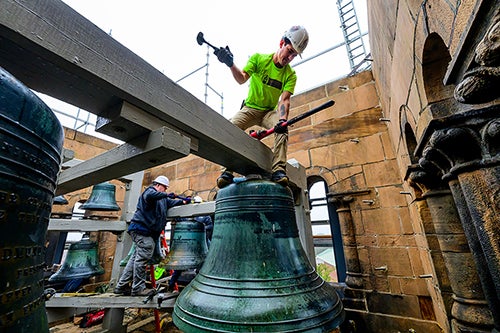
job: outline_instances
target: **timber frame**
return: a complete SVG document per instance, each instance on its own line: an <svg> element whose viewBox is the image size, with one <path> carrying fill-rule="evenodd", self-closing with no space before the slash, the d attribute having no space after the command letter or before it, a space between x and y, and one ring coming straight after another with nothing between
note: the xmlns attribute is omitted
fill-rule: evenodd
<svg viewBox="0 0 500 333"><path fill-rule="evenodd" d="M51 1L47 0L24 1L7 0L0 2L0 65L30 88L86 110L100 117L96 130L125 141L123 145L103 156L83 162L77 170L73 168L62 171L56 195L62 194L97 183L163 164L191 153L240 173L269 173L271 165L271 149L252 138L114 39L60 0ZM129 158L138 150L136 163L128 168L118 167L123 158ZM152 158L151 153L154 149L161 153ZM115 174L107 171L116 165ZM93 167L105 163L106 168ZM93 173L91 178L85 176L89 171Z"/></svg>
<svg viewBox="0 0 500 333"><path fill-rule="evenodd" d="M0 5L0 65L30 88L88 111L98 116L96 131L124 141L121 145L89 160L76 163L60 172L55 195L61 195L116 178L126 183L127 189L121 221L85 221L85 225L54 219L50 220L48 230L111 231L119 235L111 279L116 281L120 272L119 261L129 250L132 242L125 231L142 188L143 171L192 154L221 165L244 175L257 173L266 176L270 175L272 152L267 146L245 133L114 39L60 0L1 0ZM87 308L91 304L108 308L103 325L106 332L125 332L127 328L122 325L124 307L159 307L156 297L150 304L133 297L63 297L57 295L46 302L50 319L57 320L62 316L75 314L78 307ZM299 165L288 166L288 175L291 181L296 205L296 214L301 241L311 262L315 263L304 168ZM214 211L214 202L172 209L171 216L190 216ZM161 307L173 307L174 299L167 299Z"/></svg>

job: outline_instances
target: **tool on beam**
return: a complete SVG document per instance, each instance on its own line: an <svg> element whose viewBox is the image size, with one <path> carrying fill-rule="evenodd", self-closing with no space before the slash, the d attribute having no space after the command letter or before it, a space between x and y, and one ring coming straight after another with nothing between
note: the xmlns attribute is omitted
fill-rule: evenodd
<svg viewBox="0 0 500 333"><path fill-rule="evenodd" d="M334 105L335 101L331 100L311 110L290 119L282 123L280 126L287 127L297 122L318 112L330 107ZM274 127L267 130L258 130L260 131L251 130L249 135L260 140L266 137L275 132L275 128Z"/></svg>

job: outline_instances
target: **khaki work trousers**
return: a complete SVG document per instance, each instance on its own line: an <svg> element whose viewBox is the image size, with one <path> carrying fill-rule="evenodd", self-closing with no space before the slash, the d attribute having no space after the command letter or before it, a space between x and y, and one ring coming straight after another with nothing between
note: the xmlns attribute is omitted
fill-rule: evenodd
<svg viewBox="0 0 500 333"><path fill-rule="evenodd" d="M276 110L262 111L244 106L229 120L234 124L243 130L245 130L254 125L260 126L266 129L270 129L276 125L279 119ZM280 134L275 133L274 136L273 159L272 164L272 172L281 171L286 172L287 147L288 137L288 133Z"/></svg>

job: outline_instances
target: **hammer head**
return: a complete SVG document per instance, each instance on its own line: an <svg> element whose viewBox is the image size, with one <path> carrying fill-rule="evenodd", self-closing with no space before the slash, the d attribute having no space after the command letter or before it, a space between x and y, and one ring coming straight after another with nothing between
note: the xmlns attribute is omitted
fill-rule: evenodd
<svg viewBox="0 0 500 333"><path fill-rule="evenodd" d="M203 33L201 32L199 32L197 36L197 42L200 46L201 45L205 42Z"/></svg>

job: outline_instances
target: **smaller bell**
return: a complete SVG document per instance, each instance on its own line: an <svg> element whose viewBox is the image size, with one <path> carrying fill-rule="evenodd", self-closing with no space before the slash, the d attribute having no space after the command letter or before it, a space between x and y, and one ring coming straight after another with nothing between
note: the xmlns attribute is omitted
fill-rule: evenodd
<svg viewBox="0 0 500 333"><path fill-rule="evenodd" d="M186 219L172 223L173 231L173 236L171 236L171 247L170 251L160 265L168 269L179 270L196 269L201 267L208 253L208 248L206 240L206 236L205 225L192 219Z"/></svg>
<svg viewBox="0 0 500 333"><path fill-rule="evenodd" d="M79 207L84 210L105 211L117 211L121 208L116 204L115 194L116 190L114 185L108 182L105 182L100 184L94 185L89 199Z"/></svg>
<svg viewBox="0 0 500 333"><path fill-rule="evenodd" d="M133 243L126 257L121 260L119 265L122 267L125 267L127 264L130 258L131 257L135 250L135 243Z"/></svg>
<svg viewBox="0 0 500 333"><path fill-rule="evenodd" d="M66 255L64 262L58 271L49 278L49 282L56 281L63 281L81 278L87 278L98 275L104 274L104 270L99 263L97 243L90 241L87 237L78 242L71 244Z"/></svg>

